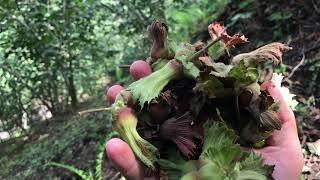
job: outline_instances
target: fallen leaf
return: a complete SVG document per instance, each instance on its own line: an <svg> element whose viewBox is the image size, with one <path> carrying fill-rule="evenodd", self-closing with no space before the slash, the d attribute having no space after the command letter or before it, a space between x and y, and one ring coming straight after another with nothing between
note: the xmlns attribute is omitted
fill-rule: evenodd
<svg viewBox="0 0 320 180"><path fill-rule="evenodd" d="M313 154L318 155L316 156L320 156L320 139L318 139L318 140L312 143L310 142L306 143L310 152Z"/></svg>

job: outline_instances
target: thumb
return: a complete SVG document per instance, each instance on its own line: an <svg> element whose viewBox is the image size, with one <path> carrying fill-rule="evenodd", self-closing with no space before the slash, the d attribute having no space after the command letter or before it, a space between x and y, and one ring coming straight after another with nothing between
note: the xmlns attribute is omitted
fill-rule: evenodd
<svg viewBox="0 0 320 180"><path fill-rule="evenodd" d="M113 138L107 142L106 147L107 154L109 158L109 159L125 178L129 180L137 180L141 179L142 175L140 166L139 162L135 158L134 154L127 143L118 138Z"/></svg>
<svg viewBox="0 0 320 180"><path fill-rule="evenodd" d="M275 131L271 137L267 139L267 143L268 145L277 146L283 146L292 145L296 146L300 144L298 137L298 135L295 118L293 112L290 107L286 104L285 98L281 92L281 87L276 86L270 81L265 83L261 86L262 88L267 90L273 98L275 102L280 102L280 108L278 112L278 115L281 122L282 126L280 131Z"/></svg>

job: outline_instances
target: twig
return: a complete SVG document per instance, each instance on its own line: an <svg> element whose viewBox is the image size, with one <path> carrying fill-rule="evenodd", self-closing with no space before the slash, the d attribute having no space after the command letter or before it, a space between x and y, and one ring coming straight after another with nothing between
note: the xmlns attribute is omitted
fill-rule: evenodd
<svg viewBox="0 0 320 180"><path fill-rule="evenodd" d="M218 38L211 42L206 46L199 51L198 50L195 54L194 53L190 59L192 60L198 58L200 55L217 42L220 41L221 37L218 37Z"/></svg>
<svg viewBox="0 0 320 180"><path fill-rule="evenodd" d="M130 68L130 65L124 64L125 65L120 65L117 67L122 68Z"/></svg>
<svg viewBox="0 0 320 180"><path fill-rule="evenodd" d="M120 172L117 172L113 177L112 176L110 180L114 180L119 179L120 175L121 176Z"/></svg>
<svg viewBox="0 0 320 180"><path fill-rule="evenodd" d="M109 107L107 108L103 108L91 109L78 112L79 115L81 116L88 113L96 112L107 111L111 110L111 108Z"/></svg>
<svg viewBox="0 0 320 180"><path fill-rule="evenodd" d="M286 79L290 79L292 77L295 72L296 71L297 71L300 66L303 65L303 64L305 60L305 54L303 51L302 56L302 57L299 63L297 64L299 65L296 65Z"/></svg>
<svg viewBox="0 0 320 180"><path fill-rule="evenodd" d="M309 52L317 49L320 48L320 44L319 43L320 41L319 41L315 43L319 45L317 45L312 47L304 51L304 53L309 53Z"/></svg>
<svg viewBox="0 0 320 180"><path fill-rule="evenodd" d="M315 0L312 0L312 4L315 10L319 15L320 13L320 8L318 8L315 2L313 1Z"/></svg>

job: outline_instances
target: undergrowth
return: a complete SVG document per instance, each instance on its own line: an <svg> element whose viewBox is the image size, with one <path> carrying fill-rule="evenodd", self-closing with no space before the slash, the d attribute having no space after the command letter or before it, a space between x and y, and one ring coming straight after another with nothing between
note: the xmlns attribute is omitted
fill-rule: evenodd
<svg viewBox="0 0 320 180"><path fill-rule="evenodd" d="M31 138L23 145L15 148L11 148L12 152L11 153L0 157L0 179L50 179L61 175L70 176L70 172L69 174L63 171L59 174L55 174L53 167L45 166L51 162L58 162L64 164L79 164L81 165L80 169L87 169L95 167L101 169L101 164L103 156L101 145L100 147L97 159L99 166L95 166L96 144L104 144L106 135L111 131L110 122L110 115L107 113L100 113L82 117L80 117L74 114L67 115L62 118L51 119L47 125L43 123L40 128L44 133L35 139ZM96 103L87 106L98 106L104 103L103 98L98 98L92 101ZM83 158L87 159L87 163L81 163ZM9 146L14 146L14 142ZM78 157L82 155L82 159Z"/></svg>

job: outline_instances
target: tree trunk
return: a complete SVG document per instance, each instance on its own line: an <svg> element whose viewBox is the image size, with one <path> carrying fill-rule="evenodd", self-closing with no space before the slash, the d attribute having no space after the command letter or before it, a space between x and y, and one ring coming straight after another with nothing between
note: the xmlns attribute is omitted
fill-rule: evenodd
<svg viewBox="0 0 320 180"><path fill-rule="evenodd" d="M77 93L76 88L74 83L73 68L72 59L70 59L69 61L69 65L68 82L68 89L69 95L71 99L71 104L73 108L76 107L76 106L78 102L77 97Z"/></svg>

